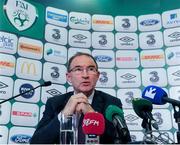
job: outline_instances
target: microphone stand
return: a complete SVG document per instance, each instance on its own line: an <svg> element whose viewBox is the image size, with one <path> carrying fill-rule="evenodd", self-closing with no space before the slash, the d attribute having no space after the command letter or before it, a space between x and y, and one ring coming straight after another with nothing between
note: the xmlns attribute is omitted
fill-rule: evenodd
<svg viewBox="0 0 180 145"><path fill-rule="evenodd" d="M19 94L9 98L10 99L6 99L0 102L0 104L2 104L8 101L16 98L30 92L40 87L49 86L51 85L51 83L49 80L48 82L44 82L43 84L36 86L36 87L31 89Z"/></svg>
<svg viewBox="0 0 180 145"><path fill-rule="evenodd" d="M150 137L152 137L152 131L151 120L149 119L143 119L141 126L145 129L145 133L146 137L150 132ZM143 144L146 144L147 143L146 138L144 141L143 139ZM149 121L148 122L148 120L149 120Z"/></svg>
<svg viewBox="0 0 180 145"><path fill-rule="evenodd" d="M172 105L174 109L174 114L175 122L176 122L178 126L177 135L177 143L180 144L180 106L178 106ZM176 110L176 107L178 107L178 110Z"/></svg>

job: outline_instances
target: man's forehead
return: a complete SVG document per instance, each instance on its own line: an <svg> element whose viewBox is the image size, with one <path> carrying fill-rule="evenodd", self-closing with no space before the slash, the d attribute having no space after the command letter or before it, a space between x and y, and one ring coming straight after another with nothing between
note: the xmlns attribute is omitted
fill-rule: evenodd
<svg viewBox="0 0 180 145"><path fill-rule="evenodd" d="M95 62L94 61L91 57L84 55L80 56L78 56L73 59L71 63L71 67L73 65L84 65L82 64L87 65L95 65Z"/></svg>

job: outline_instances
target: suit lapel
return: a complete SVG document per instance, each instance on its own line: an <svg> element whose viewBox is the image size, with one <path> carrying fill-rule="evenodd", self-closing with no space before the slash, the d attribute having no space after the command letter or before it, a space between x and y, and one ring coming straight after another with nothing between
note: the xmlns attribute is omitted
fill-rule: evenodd
<svg viewBox="0 0 180 145"><path fill-rule="evenodd" d="M102 113L104 112L104 100L100 93L99 92L95 90L94 97L93 96L92 106L95 111Z"/></svg>

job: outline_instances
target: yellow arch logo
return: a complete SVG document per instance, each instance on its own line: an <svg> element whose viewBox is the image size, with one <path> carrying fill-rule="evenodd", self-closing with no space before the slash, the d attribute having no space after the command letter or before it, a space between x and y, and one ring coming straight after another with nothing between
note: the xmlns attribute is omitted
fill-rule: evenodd
<svg viewBox="0 0 180 145"><path fill-rule="evenodd" d="M21 67L21 73L31 74L36 75L36 67L34 63L23 62L22 66Z"/></svg>

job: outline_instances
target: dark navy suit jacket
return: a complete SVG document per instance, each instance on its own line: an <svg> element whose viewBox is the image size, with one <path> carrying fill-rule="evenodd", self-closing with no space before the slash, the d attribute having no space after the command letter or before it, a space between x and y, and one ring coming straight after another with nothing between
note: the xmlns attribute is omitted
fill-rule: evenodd
<svg viewBox="0 0 180 145"><path fill-rule="evenodd" d="M60 124L57 116L62 110L65 106L70 97L73 95L73 91L65 94L58 96L53 97L48 99L46 105L45 110L43 114L43 116L39 123L35 132L31 139L30 143L33 144L59 144L59 143ZM115 105L121 108L122 108L122 104L120 100L120 99L114 97L101 91L99 91L95 90L95 91L91 107L96 111L103 114L105 118L105 112L106 108L110 105ZM112 144L114 143L115 133L115 129L112 123L105 119L105 130L104 134L100 136L100 143L103 144ZM122 143L126 143L128 142L124 142Z"/></svg>

